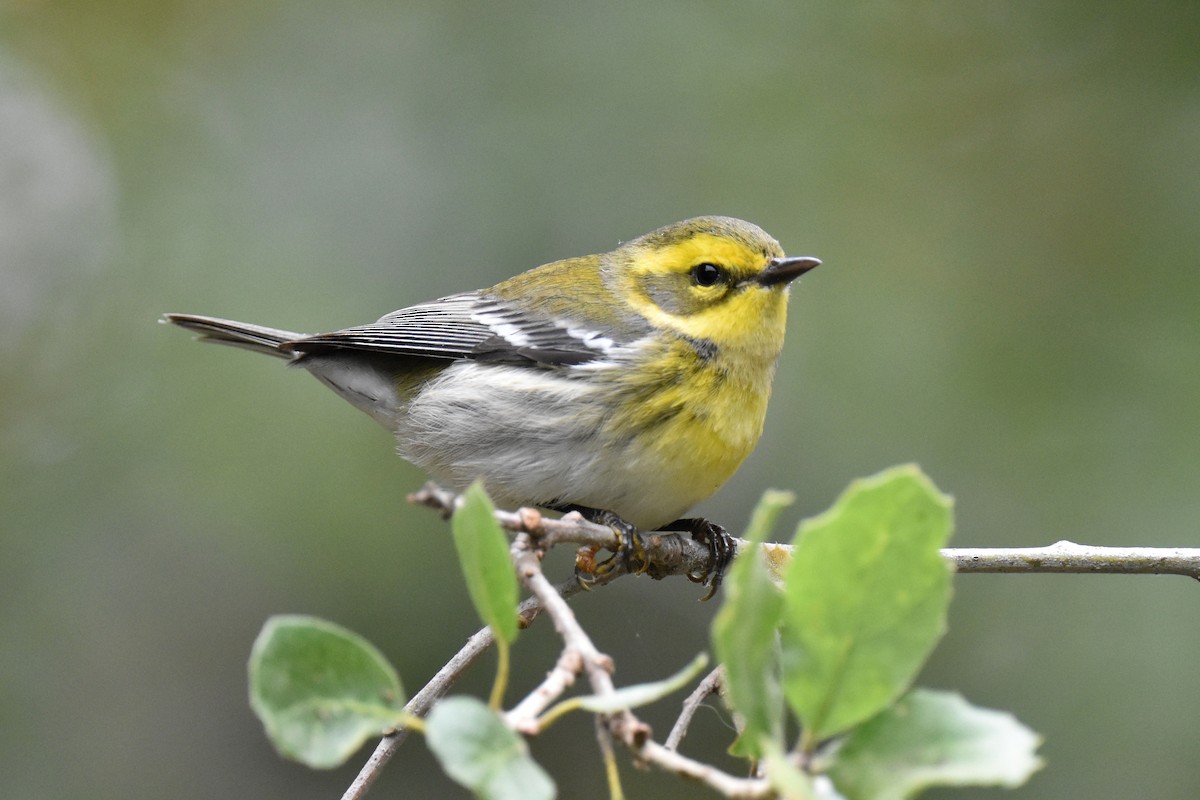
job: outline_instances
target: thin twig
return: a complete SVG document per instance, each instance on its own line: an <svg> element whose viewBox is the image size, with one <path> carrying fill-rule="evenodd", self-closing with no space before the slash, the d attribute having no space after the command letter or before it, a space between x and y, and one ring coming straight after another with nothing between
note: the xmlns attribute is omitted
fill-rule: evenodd
<svg viewBox="0 0 1200 800"><path fill-rule="evenodd" d="M435 675L405 706L405 711L416 716L424 716L436 700L441 698L452 686L463 672L495 641L490 628L483 628L470 637L464 647L441 668ZM408 729L401 729L392 733L384 735L369 758L343 796L342 800L360 800L374 783L383 768L396 752L407 737Z"/></svg>
<svg viewBox="0 0 1200 800"><path fill-rule="evenodd" d="M644 761L652 764L664 770L702 782L728 798L735 800L756 800L775 796L775 790L765 778L745 778L732 775L706 763L697 761L668 748L650 739L646 739L637 751L637 755Z"/></svg>
<svg viewBox="0 0 1200 800"><path fill-rule="evenodd" d="M495 641L490 628L484 627L471 636L466 643L405 706L405 711L415 716L424 716L436 701L445 695L457 680ZM343 796L341 800L361 800L376 780L383 768L394 755L407 736L407 728L383 736L373 752ZM523 601L518 608L522 627L527 627L542 609L541 602L534 596ZM581 590L577 580L571 579L552 589L559 598L569 597Z"/></svg>
<svg viewBox="0 0 1200 800"><path fill-rule="evenodd" d="M541 600L545 612L552 620L564 644L564 650L577 652L594 694L601 697L614 695L615 689L611 676L612 660L598 650L565 601L555 593L544 575L530 534L518 534L514 547L518 576L530 591ZM774 791L765 779L740 778L666 748L650 739L650 729L629 710L601 716L614 738L626 746L640 762L700 781L729 797L750 800L767 797Z"/></svg>
<svg viewBox="0 0 1200 800"><path fill-rule="evenodd" d="M537 717L542 713L569 688L573 685L577 676L584 668L577 650L564 650L554 667L547 675L546 679L505 715L507 721L516 730L531 735L538 731Z"/></svg>
<svg viewBox="0 0 1200 800"><path fill-rule="evenodd" d="M1027 548L947 548L942 551L943 556L954 563L958 572L1007 573L1150 574L1175 574L1200 579L1200 548L1114 547L1082 545L1063 540L1047 546Z"/></svg>
<svg viewBox="0 0 1200 800"><path fill-rule="evenodd" d="M710 695L720 694L723 678L723 670L719 665L704 677L683 703L681 712L667 738L663 746L670 750L677 750L686 734L693 718L699 708Z"/></svg>
<svg viewBox="0 0 1200 800"><path fill-rule="evenodd" d="M564 644L564 648L577 652L582 663L583 670L596 694L606 694L614 691L611 675L613 664L611 658L600 652L580 625L564 599L555 589L541 570L541 563L533 546L522 548L516 560L517 576L540 602L542 608L551 619ZM519 533L518 540L529 535Z"/></svg>

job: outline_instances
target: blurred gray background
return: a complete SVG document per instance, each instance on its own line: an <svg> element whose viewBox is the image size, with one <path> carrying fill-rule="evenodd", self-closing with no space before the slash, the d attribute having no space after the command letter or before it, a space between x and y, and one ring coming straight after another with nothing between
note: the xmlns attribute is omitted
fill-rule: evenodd
<svg viewBox="0 0 1200 800"><path fill-rule="evenodd" d="M423 475L394 456L388 435L306 375L257 356L197 344L154 321L165 310L208 313L312 332L363 323L404 304L490 284L542 261L599 251L670 221L708 212L759 222L792 253L819 255L827 264L798 284L765 438L738 475L701 510L736 529L766 486L799 493L786 525L826 508L850 479L913 460L957 498L958 546L1038 545L1065 538L1096 544L1200 545L1200 4L1045 3L661 3L638 11L549 2L497 8L469 3L12 2L0 4L0 790L7 797L335 798L358 767L317 774L276 757L246 705L244 663L259 626L274 612L316 613L367 635L395 662L410 690L420 686L475 628L443 522L403 501ZM1180 577L959 576L949 635L920 681L1014 713L1046 736L1047 767L1012 798L1193 798L1200 780L1199 586ZM577 606L626 682L667 675L705 647L715 604L698 604L694 585L635 579L582 598ZM570 799L606 796L590 724L582 715L532 747ZM414 740L384 775L379 797L460 796ZM512 699L538 679L556 653L548 626L537 625L518 642ZM689 751L726 765L727 722L714 712L700 718ZM622 762L631 797L701 796L671 777L637 772ZM673 699L647 715L663 735L677 707ZM491 657L464 684L465 692L487 690Z"/></svg>

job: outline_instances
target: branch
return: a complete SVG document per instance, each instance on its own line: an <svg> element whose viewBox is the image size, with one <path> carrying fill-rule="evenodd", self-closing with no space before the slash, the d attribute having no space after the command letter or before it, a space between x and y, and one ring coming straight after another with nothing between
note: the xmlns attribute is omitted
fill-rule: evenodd
<svg viewBox="0 0 1200 800"><path fill-rule="evenodd" d="M669 750L677 750L682 740L686 735L691 722L696 712L708 697L715 694L720 695L722 690L723 674L722 667L718 666L711 671L696 687L684 702L679 716L668 736L664 746Z"/></svg>
<svg viewBox="0 0 1200 800"><path fill-rule="evenodd" d="M611 675L613 667L611 658L599 651L562 597L555 592L543 573L532 536L521 532L514 541L513 553L519 579L541 603L564 643L564 650L558 668L573 664L586 675L593 693L601 698L614 696L615 690ZM698 780L730 798L766 798L775 792L766 779L738 777L683 755L652 740L650 728L627 709L602 716L609 733L628 748L641 763L655 765L661 769ZM550 677L544 685L562 686L563 682Z"/></svg>
<svg viewBox="0 0 1200 800"><path fill-rule="evenodd" d="M1047 546L1024 548L945 548L940 552L962 573L1068 573L1091 574L1177 574L1200 580L1200 548L1110 547L1082 545L1063 540ZM523 508L516 512L496 511L496 519L506 530L531 533L545 548L559 542L572 542L592 547L614 549L619 543L611 528L585 521L577 514L569 514L558 520L545 518L535 509ZM648 573L657 578L704 572L709 562L709 549L685 534L666 532L646 533ZM448 517L459 501L457 494L427 483L423 489L409 498L412 502L436 509ZM780 573L790 559L791 545L768 543L763 545L773 572ZM738 552L747 540L735 539Z"/></svg>
<svg viewBox="0 0 1200 800"><path fill-rule="evenodd" d="M958 572L1002 573L1159 574L1183 575L1200 580L1200 548L1110 547L1082 545L1063 540L1044 547L1022 548L947 548L942 551L943 556L954 563Z"/></svg>
<svg viewBox="0 0 1200 800"><path fill-rule="evenodd" d="M425 716L434 703L445 695L459 678L495 641L490 627L484 627L471 636L466 643L405 706L404 711L415 716ZM341 800L361 800L377 779L383 768L394 755L407 736L408 729L401 729L384 735L374 751L343 795ZM521 628L527 627L543 609L539 598L531 597L524 600L518 607ZM567 598L582 590L577 580L572 579L551 590L561 598Z"/></svg>
<svg viewBox="0 0 1200 800"><path fill-rule="evenodd" d="M497 510L494 516L503 529L516 533L527 533L533 537L540 549L548 549L559 543L572 543L596 550L604 548L615 552L621 542L612 527L589 522L576 512L569 513L558 519L545 517L538 509L525 507L514 511ZM645 547L646 573L656 579L675 575L702 574L708 571L711 555L708 545L694 540L691 535L674 532L641 532ZM461 495L427 482L422 489L408 496L409 502L434 509L447 519L461 503Z"/></svg>
<svg viewBox="0 0 1200 800"><path fill-rule="evenodd" d="M517 576L536 598L553 622L556 630L564 642L564 656L558 663L578 663L586 674L594 692L599 695L610 694L616 691L611 678L613 667L612 659L599 651L577 620L564 599L544 575L536 550L528 534L519 534L514 547Z"/></svg>
<svg viewBox="0 0 1200 800"><path fill-rule="evenodd" d="M666 771L697 780L706 784L726 797L735 800L754 800L777 797L776 789L764 778L745 778L732 775L710 765L692 759L647 738L636 752L643 761L653 764Z"/></svg>
<svg viewBox="0 0 1200 800"><path fill-rule="evenodd" d="M507 715L511 725L530 734L538 728L537 716L572 684L576 675L586 673L595 695L611 695L615 690L611 678L612 660L597 649L564 601L582 588L574 578L555 588L543 575L538 553L558 543L575 543L594 551L604 548L615 551L621 542L611 528L586 521L577 512L558 519L546 518L537 509L521 508L514 512L496 510L496 519L503 528L518 534L513 550L520 577L533 594L519 606L523 628L545 609L564 641L564 652L548 678ZM1018 548L945 548L940 552L961 573L1177 574L1200 580L1200 548L1108 547L1082 545L1063 540L1044 547ZM650 729L628 710L605 717L607 730L642 762L701 781L730 798L771 797L773 790L762 778L740 778L682 755L675 750L700 702L720 683L715 670L688 700L665 746L650 739ZM702 573L709 567L709 548L685 534L670 532L643 533L648 574L655 578ZM459 652L408 702L406 712L423 717L434 703L448 692L457 679L494 641L490 629L484 628L473 635ZM361 800L407 735L406 729L385 735L342 799ZM461 502L460 496L430 483L408 498L411 502L433 508L447 519ZM790 561L792 547L768 542L762 546L772 571L780 575ZM618 568L596 583L607 583L623 573ZM747 540L735 539L739 552Z"/></svg>

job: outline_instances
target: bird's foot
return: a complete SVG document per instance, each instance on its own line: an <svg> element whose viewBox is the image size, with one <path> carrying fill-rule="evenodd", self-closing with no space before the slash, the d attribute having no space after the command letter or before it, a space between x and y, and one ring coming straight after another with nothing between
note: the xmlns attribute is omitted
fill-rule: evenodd
<svg viewBox="0 0 1200 800"><path fill-rule="evenodd" d="M617 548L610 557L597 563L593 559L595 551L591 551L588 559L577 559L576 578L585 589L599 580L605 580L624 572L643 574L649 566L644 538L637 528L614 512L571 504L556 506L555 509L566 512L575 511L590 522L606 526L613 530L618 540Z"/></svg>
<svg viewBox="0 0 1200 800"><path fill-rule="evenodd" d="M709 559L705 567L701 570L689 572L686 577L693 582L709 585L709 590L701 600L706 601L715 596L723 580L724 574L736 553L736 542L723 526L703 518L686 518L677 520L663 527L662 530L691 533L693 540L707 546L709 553Z"/></svg>

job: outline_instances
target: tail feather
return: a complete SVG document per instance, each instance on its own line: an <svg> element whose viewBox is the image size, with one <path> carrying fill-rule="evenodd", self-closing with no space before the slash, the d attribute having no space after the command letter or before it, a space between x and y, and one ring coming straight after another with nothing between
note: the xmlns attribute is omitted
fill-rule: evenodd
<svg viewBox="0 0 1200 800"><path fill-rule="evenodd" d="M218 318L196 315L169 313L164 315L162 321L172 323L200 334L199 340L234 346L290 360L296 355L288 350L280 349L284 344L305 338L308 334L294 332Z"/></svg>

